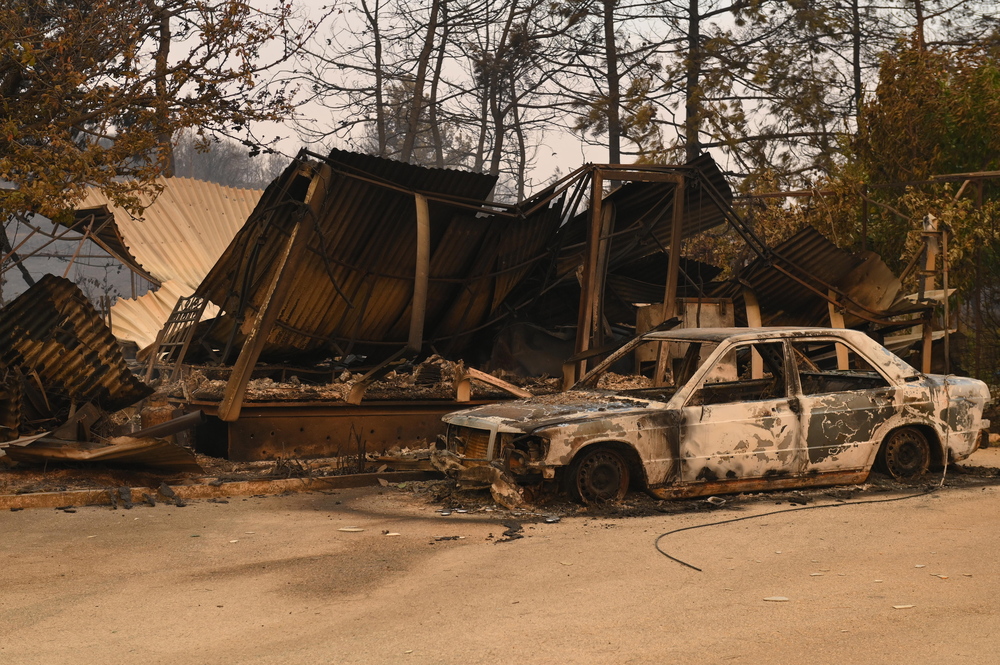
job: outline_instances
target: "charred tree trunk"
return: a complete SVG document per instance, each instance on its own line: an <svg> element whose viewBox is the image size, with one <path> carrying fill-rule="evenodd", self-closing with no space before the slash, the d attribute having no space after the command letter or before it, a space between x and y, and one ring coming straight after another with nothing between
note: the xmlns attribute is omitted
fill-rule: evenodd
<svg viewBox="0 0 1000 665"><path fill-rule="evenodd" d="M437 94L449 35L449 29L446 0L441 0L441 19L440 24L442 28L441 38L431 84L431 89L428 101L428 108L429 120L435 157L435 165L439 168L445 167L443 144L439 123Z"/></svg>
<svg viewBox="0 0 1000 665"><path fill-rule="evenodd" d="M383 52L381 32L379 26L380 0L375 0L374 13L369 8L366 0L361 0L361 6L373 33L373 59L375 82L374 86L376 122L376 130L378 146L378 157L387 157L387 139L384 94Z"/></svg>
<svg viewBox="0 0 1000 665"><path fill-rule="evenodd" d="M851 7L852 29L852 60L853 76L854 98L854 111L860 115L863 88L861 62L862 31L860 9L859 4L861 0L851 0Z"/></svg>
<svg viewBox="0 0 1000 665"><path fill-rule="evenodd" d="M618 67L618 54L615 36L615 30L614 11L617 0L603 0L603 21L605 44L606 70L606 76L608 88L607 111L609 163L614 164L621 164L621 132L620 109L620 75Z"/></svg>
<svg viewBox="0 0 1000 665"><path fill-rule="evenodd" d="M423 93L429 61L433 47L441 0L432 0L431 11L426 36L423 47L419 55L416 74L414 82L413 99L409 110L407 122L407 131L402 148L400 159L405 162L411 162L415 143L419 129L419 123L423 102Z"/></svg>
<svg viewBox="0 0 1000 665"><path fill-rule="evenodd" d="M926 51L925 30L925 19L922 4L922 0L914 0L914 5L916 22L915 33L918 50L922 52Z"/></svg>
<svg viewBox="0 0 1000 665"><path fill-rule="evenodd" d="M489 104L488 99L490 94L489 90L484 87L481 91L479 115L478 121L479 127L479 133L476 150L474 157L473 172L482 173L485 163L486 142L488 130L488 112Z"/></svg>
<svg viewBox="0 0 1000 665"><path fill-rule="evenodd" d="M519 102L515 94L515 81L512 77L510 85L512 99L511 103L513 124L512 124L518 143L518 156L516 178L517 202L519 204L523 202L525 198L526 188L526 181L527 152L525 132L521 120Z"/></svg>
<svg viewBox="0 0 1000 665"><path fill-rule="evenodd" d="M504 98L504 71L507 65L507 54L511 29L517 9L517 1L513 0L510 6L510 10L493 60L489 77L491 94L490 99L490 111L493 123L494 142L489 173L494 176L499 174L506 131L506 120L507 110Z"/></svg>
<svg viewBox="0 0 1000 665"><path fill-rule="evenodd" d="M158 16L159 22L158 48L154 57L155 65L155 88L157 111L163 127L170 126L168 115L167 81L171 40L170 15L166 9L158 7L153 1L151 4ZM162 131L157 137L163 163L163 176L172 177L175 171L175 163L172 142L172 132Z"/></svg>
<svg viewBox="0 0 1000 665"><path fill-rule="evenodd" d="M686 158L689 162L701 154L700 132L702 96L702 91L700 83L702 63L702 57L700 39L700 15L699 0L689 0L688 33L688 55L686 65L685 100L685 136Z"/></svg>

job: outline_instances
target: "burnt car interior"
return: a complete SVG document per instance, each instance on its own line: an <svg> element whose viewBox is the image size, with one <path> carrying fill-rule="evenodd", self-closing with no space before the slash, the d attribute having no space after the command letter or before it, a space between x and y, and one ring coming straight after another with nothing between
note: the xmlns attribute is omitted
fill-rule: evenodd
<svg viewBox="0 0 1000 665"><path fill-rule="evenodd" d="M802 392L807 395L866 390L889 387L888 382L869 362L848 346L832 341L822 340L818 341L792 341L792 348L799 374Z"/></svg>
<svg viewBox="0 0 1000 665"><path fill-rule="evenodd" d="M658 341L647 341L635 353L637 374L645 385L635 388L615 390L620 394L666 402L675 394L678 388L684 385L691 379L698 369L717 347L717 343ZM666 367L661 376L656 377L658 362L641 362L642 357L659 358L661 354L666 356ZM603 381L598 381L598 387L603 388L607 387ZM642 348L647 349L644 354Z"/></svg>
<svg viewBox="0 0 1000 665"><path fill-rule="evenodd" d="M783 342L775 342L743 344L735 347L718 359L704 379L700 387L689 400L688 405L704 405L748 401L757 401L785 397L787 390ZM698 370L719 345L714 342L677 342L653 341L648 343L655 347L666 347L663 352L671 356L670 368L658 381L655 376L656 363L637 363L640 374L648 385L615 391L620 394L661 401L668 401L679 387L690 381ZM610 387L599 383L600 388Z"/></svg>
<svg viewBox="0 0 1000 665"><path fill-rule="evenodd" d="M688 402L689 406L758 401L785 397L788 393L788 379L785 368L785 348L783 340L769 342L746 343L735 346L716 361ZM638 385L626 387L607 384L604 377L583 381L620 394L666 402L691 379L717 347L716 342L650 340L635 350ZM841 341L821 340L790 340L795 368L798 372L802 394L809 395L889 388L889 382L863 357ZM641 362L641 358L658 358L661 353L667 356L666 369L660 377L656 376L657 362ZM643 346L653 350L642 352Z"/></svg>
<svg viewBox="0 0 1000 665"><path fill-rule="evenodd" d="M718 359L688 403L693 406L746 401L757 401L785 397L788 385L784 362L784 343L780 341L740 344ZM889 388L888 382L868 361L847 345L833 340L792 340L791 347L803 394L809 395ZM668 401L680 386L688 382L718 345L710 342L676 342L650 341L652 347L665 347L670 359L669 370L657 381L655 376L656 363L636 362L639 374L647 385L616 391L622 394L661 401Z"/></svg>
<svg viewBox="0 0 1000 665"><path fill-rule="evenodd" d="M737 345L721 357L703 381L703 385L692 395L688 402L688 406L719 404L735 402L756 401L785 397L787 393L787 385L784 367L783 343L778 342ZM753 361L755 355L761 359L762 367L755 370ZM726 376L735 374L736 380L725 380Z"/></svg>

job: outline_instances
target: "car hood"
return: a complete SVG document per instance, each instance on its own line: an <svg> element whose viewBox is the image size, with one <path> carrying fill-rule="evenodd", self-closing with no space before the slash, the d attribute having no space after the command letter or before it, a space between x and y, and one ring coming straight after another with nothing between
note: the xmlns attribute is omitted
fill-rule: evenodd
<svg viewBox="0 0 1000 665"><path fill-rule="evenodd" d="M652 407L665 408L665 403L597 391L573 391L562 393L482 406L447 414L442 419L451 425L494 429L509 432L526 432L539 428L563 423L602 418L623 413L646 410Z"/></svg>

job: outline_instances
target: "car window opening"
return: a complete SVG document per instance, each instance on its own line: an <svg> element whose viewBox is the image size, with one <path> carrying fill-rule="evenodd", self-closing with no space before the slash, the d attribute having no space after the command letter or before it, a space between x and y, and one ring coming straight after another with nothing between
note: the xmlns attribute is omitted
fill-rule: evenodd
<svg viewBox="0 0 1000 665"><path fill-rule="evenodd" d="M888 388L890 384L870 363L853 349L844 344L824 340L822 341L792 341L792 349L799 375L802 393L809 395Z"/></svg>
<svg viewBox="0 0 1000 665"><path fill-rule="evenodd" d="M775 342L737 345L722 355L706 375L689 400L687 405L692 406L779 399L787 397L787 384L784 363L783 342Z"/></svg>

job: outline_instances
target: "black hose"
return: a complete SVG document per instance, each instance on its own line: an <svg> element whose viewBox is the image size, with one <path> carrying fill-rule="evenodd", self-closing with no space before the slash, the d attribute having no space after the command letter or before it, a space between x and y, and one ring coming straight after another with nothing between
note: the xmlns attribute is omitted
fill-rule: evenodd
<svg viewBox="0 0 1000 665"><path fill-rule="evenodd" d="M665 551L660 546L660 541L667 536L684 531L705 527L721 525L784 513L814 509L891 502L915 498L928 495L936 491L939 487L933 487L921 493L886 499L875 499L841 503L837 503L798 507L773 511L714 522L690 526L672 530L658 536L654 544L657 551L673 561L702 573L702 569L673 556Z"/></svg>

